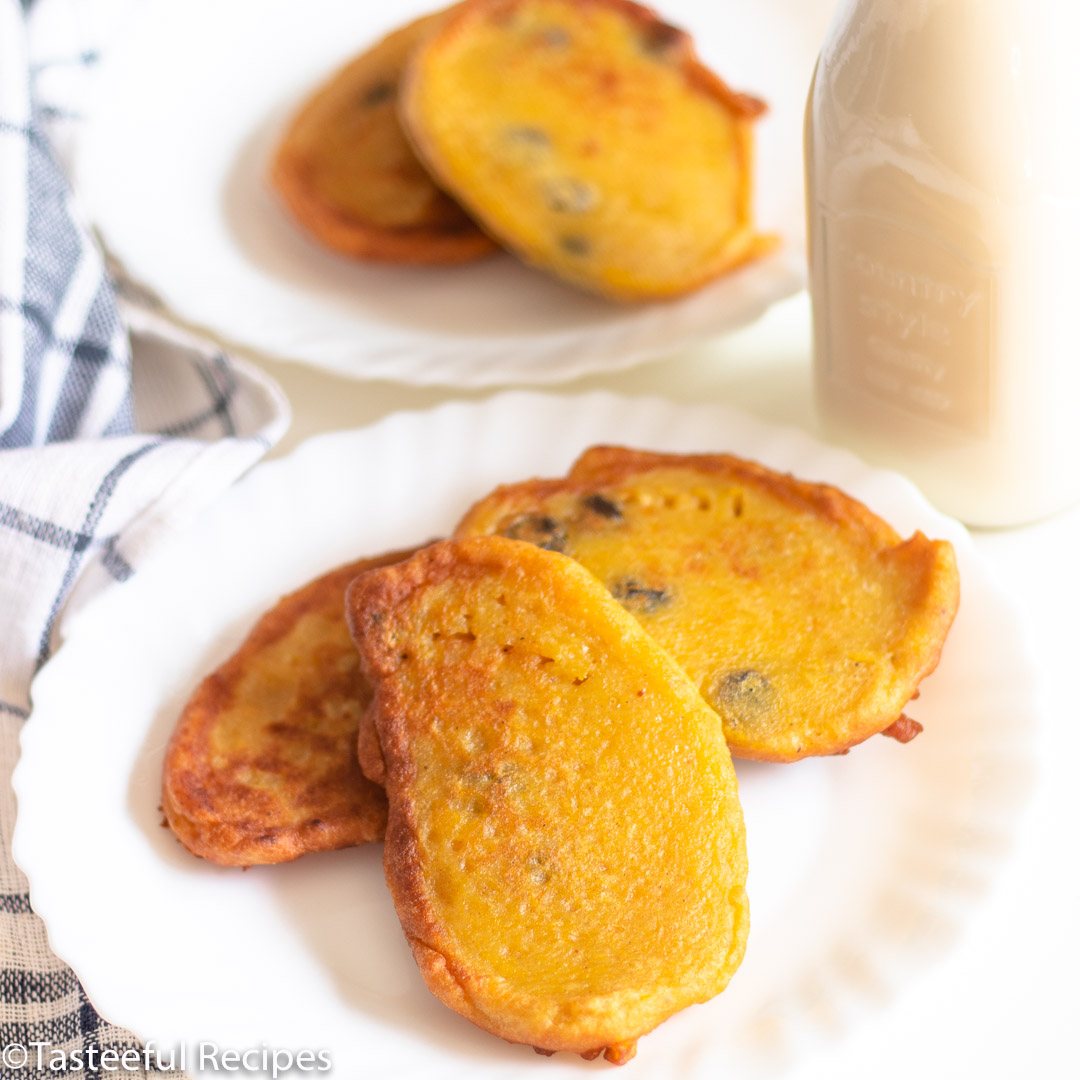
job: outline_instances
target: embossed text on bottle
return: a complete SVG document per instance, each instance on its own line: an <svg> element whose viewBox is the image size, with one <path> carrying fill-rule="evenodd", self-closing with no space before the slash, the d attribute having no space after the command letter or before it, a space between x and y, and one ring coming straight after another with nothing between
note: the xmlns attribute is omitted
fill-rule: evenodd
<svg viewBox="0 0 1080 1080"><path fill-rule="evenodd" d="M989 426L994 294L993 270L974 264L945 242L889 218L861 213L825 214L820 219L828 291L828 377L886 401L890 405L977 436L985 435Z"/></svg>

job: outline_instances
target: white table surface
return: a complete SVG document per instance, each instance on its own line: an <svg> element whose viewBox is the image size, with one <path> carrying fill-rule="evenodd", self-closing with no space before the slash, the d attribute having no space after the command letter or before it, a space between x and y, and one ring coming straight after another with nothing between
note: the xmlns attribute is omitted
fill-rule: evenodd
<svg viewBox="0 0 1080 1080"><path fill-rule="evenodd" d="M975 544L1026 614L1037 652L1046 668L1047 704L1044 728L1033 734L1040 769L1034 792L1018 829L1016 846L948 951L906 983L895 1000L806 1059L792 1064L791 1077L872 1080L978 1077L982 1080L1080 1077L1080 1058L1074 1033L1080 1025L1080 785L1080 705L1073 685L1080 670L1080 507L1042 523L1009 530L976 530ZM816 431L811 398L809 303L804 295L776 307L756 325L706 347L619 374L583 379L544 391L568 394L599 388L692 401L721 401L764 418ZM294 425L273 455L282 455L312 434L370 423L395 410L423 408L451 398L476 399L488 394L350 381L297 365L257 360L283 387L294 407Z"/></svg>

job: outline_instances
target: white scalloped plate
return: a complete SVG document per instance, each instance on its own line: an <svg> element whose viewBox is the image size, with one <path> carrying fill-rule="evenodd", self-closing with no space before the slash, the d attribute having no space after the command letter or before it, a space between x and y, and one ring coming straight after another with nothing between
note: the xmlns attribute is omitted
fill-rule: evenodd
<svg viewBox="0 0 1080 1080"><path fill-rule="evenodd" d="M483 1033L438 1003L425 989L401 934L381 875L381 845L303 858L290 865L238 872L192 858L160 824L159 779L163 749L180 707L199 679L233 650L257 615L283 593L337 563L445 534L470 502L501 481L563 471L582 448L602 440L668 450L732 450L809 478L832 481L863 500L906 534L917 528L955 543L962 575L963 603L942 660L912 710L927 731L907 747L876 737L846 756L783 766L737 763L748 834L753 928L746 960L727 991L706 1005L686 1009L648 1036L620 1077L716 1080L798 1070L823 1036L841 1038L947 945L1004 857L1033 767L1029 747L1038 709L1038 680L1014 607L993 584L963 528L932 510L910 484L793 430L773 427L723 408L599 394L570 398L518 393L393 416L370 428L314 438L286 459L257 467L197 525L137 574L70 621L62 648L36 679L15 782L19 801L16 851L57 954L73 965L103 1015L166 1047L212 1039L227 1047L326 1048L340 1077L509 1078L562 1075L599 1068L562 1054L548 1061Z"/></svg>
<svg viewBox="0 0 1080 1080"><path fill-rule="evenodd" d="M431 10L431 0L378 4L341 0L151 0L132 8L124 33L106 50L76 162L78 187L92 219L128 275L158 294L176 314L228 341L280 359L306 362L343 375L465 387L565 380L592 372L621 369L744 325L802 286L805 277L801 135L802 109L832 0L712 0L664 0L662 14L694 32L702 55L740 89L756 92L771 102L771 112L759 125L757 202L761 226L785 235L784 249L681 300L637 306L616 305L571 289L502 254L466 267L417 269L364 265L321 250L282 214L264 184L267 160L287 118L312 87L356 51L420 11Z"/></svg>

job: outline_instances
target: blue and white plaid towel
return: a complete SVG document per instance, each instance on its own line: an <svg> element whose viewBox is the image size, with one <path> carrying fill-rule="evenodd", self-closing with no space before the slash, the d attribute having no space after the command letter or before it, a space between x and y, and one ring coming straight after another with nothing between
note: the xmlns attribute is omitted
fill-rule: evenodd
<svg viewBox="0 0 1080 1080"><path fill-rule="evenodd" d="M22 723L33 723L30 680L62 638L65 614L128 576L164 534L180 527L264 454L288 426L288 407L276 385L255 370L196 340L186 340L147 313L130 312L133 333L130 342L100 256L72 209L72 197L55 153L77 129L81 88L94 63L93 21L104 5L73 0L0 0L0 1047L43 1041L65 1051L134 1046L133 1037L99 1019L73 973L50 952L41 920L30 909L26 879L11 860L10 841L15 809L10 783ZM0 1077L32 1075L34 1068L13 1069L11 1059L0 1062Z"/></svg>

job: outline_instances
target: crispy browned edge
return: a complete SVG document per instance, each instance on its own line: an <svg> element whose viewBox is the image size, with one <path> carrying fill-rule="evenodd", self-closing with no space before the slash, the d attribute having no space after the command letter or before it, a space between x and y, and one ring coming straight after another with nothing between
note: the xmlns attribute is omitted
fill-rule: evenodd
<svg viewBox="0 0 1080 1080"><path fill-rule="evenodd" d="M518 1021L499 1026L489 1014L480 1011L471 999L470 988L485 983L436 948L446 938L441 924L427 901L413 805L407 790L415 777L415 767L409 764L404 706L391 680L398 651L364 616L366 612L391 610L404 602L415 589L436 585L450 577L463 561L482 566L487 561L527 563L538 559L559 559L588 586L607 596L606 590L573 559L494 535L436 542L401 564L361 575L352 582L346 596L347 618L366 673L376 692L372 710L387 762L386 781L389 809L384 856L386 879L402 926L426 985L442 1002L479 1027L511 1042L528 1045L543 1055L565 1050L590 1060L602 1054L612 1064L624 1064L633 1058L641 1031L629 1040L614 1036L600 1046L527 1030ZM634 622L614 604L615 617Z"/></svg>
<svg viewBox="0 0 1080 1080"><path fill-rule="evenodd" d="M337 71L311 94L290 122L273 158L268 175L269 183L299 224L323 245L342 254L364 259L414 265L453 265L475 260L498 250L498 244L483 232L476 223L464 222L454 227L438 228L428 226L409 228L390 228L368 224L338 212L321 201L307 185L301 163L292 151L291 133L304 119L313 102L350 67L397 36L408 34L425 22L431 22L431 33L438 29L440 19L448 12L438 12L421 17L391 33Z"/></svg>
<svg viewBox="0 0 1080 1080"><path fill-rule="evenodd" d="M362 714L358 733L357 756L361 770L367 779L383 787L386 783L386 772L385 761L379 739L373 704Z"/></svg>
<svg viewBox="0 0 1080 1080"><path fill-rule="evenodd" d="M739 199L740 212L749 224L753 221L752 207L754 162L752 122L769 110L766 102L750 94L736 91L699 59L690 34L665 22L654 10L629 0L572 0L579 7L607 7L664 39L669 55L676 59L686 82L703 95L717 101L736 116L737 147L743 161ZM515 239L492 227L483 208L467 191L453 183L441 158L424 129L419 107L419 86L427 59L469 29L469 25L532 0L464 0L438 29L413 51L402 79L399 110L405 132L421 162L438 181L500 244L530 262L529 252L519 248ZM779 247L779 235L755 233L747 247L727 261L699 275L681 289L657 294L657 299L672 298L695 291L703 285ZM602 292L611 299L632 302L648 298L638 293L625 293L606 285Z"/></svg>
<svg viewBox="0 0 1080 1080"><path fill-rule="evenodd" d="M947 541L930 540L918 531L906 540L865 505L832 485L800 480L731 454L677 454L638 450L616 446L593 446L582 453L564 479L538 479L500 487L470 508L452 534L458 537L469 535L473 519L492 502L511 497L527 501L540 500L559 492L586 493L596 486L621 483L634 475L660 468L681 468L731 476L737 481L763 489L772 496L798 510L808 511L841 528L859 535L874 550L889 550L893 555L909 552L925 557L928 569L923 607L935 616L937 647L928 651L912 682L912 699L918 696L918 685L937 668L946 638L959 606L960 588L953 546ZM904 715L889 714L870 718L845 741L821 747L808 757L843 753L879 732L905 744L922 732L922 726ZM798 759L760 752L747 747L728 744L733 756L765 761L786 762Z"/></svg>
<svg viewBox="0 0 1080 1080"><path fill-rule="evenodd" d="M370 782L365 793L369 812L362 816L323 816L317 824L268 830L212 818L213 805L200 778L213 772L208 763L209 736L222 709L229 701L234 683L246 666L249 658L282 637L308 611L320 608L326 591L343 590L357 574L408 558L416 549L408 549L374 558L357 560L325 574L283 598L260 618L235 654L203 680L183 710L165 753L162 778L162 808L166 821L177 837L193 854L223 866L245 866L289 861L307 853L353 846L382 838L386 811L384 792Z"/></svg>

